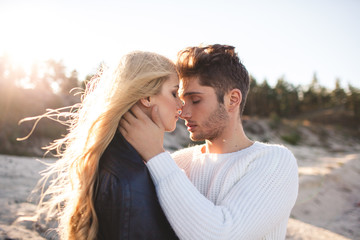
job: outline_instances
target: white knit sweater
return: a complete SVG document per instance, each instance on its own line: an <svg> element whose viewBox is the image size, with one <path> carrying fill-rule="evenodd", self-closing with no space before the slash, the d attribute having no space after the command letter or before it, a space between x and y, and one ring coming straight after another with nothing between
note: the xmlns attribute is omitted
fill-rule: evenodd
<svg viewBox="0 0 360 240"><path fill-rule="evenodd" d="M167 153L161 153L150 160L147 164L155 185L160 203L171 225L180 239L208 240L215 239L221 240L230 239L285 239L287 223L291 210L295 203L298 191L298 172L296 160L291 152L284 147L277 145L272 145L256 142L251 146L238 152L222 154L201 154L201 145L181 150L171 155Z"/></svg>

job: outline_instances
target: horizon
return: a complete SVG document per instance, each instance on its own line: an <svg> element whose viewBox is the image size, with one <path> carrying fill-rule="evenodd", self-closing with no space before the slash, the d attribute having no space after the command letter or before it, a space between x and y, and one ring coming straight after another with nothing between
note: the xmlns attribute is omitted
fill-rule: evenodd
<svg viewBox="0 0 360 240"><path fill-rule="evenodd" d="M346 89L349 84L360 89L360 69L357 64L360 53L360 17L357 13L360 9L360 2L355 0L335 1L320 0L315 2L297 0L290 2L281 0L270 3L262 0L249 3L244 1L226 1L222 3L200 1L194 2L186 1L171 3L161 0L150 3L143 0L134 2L118 1L47 1L43 0L28 2L24 0L3 0L0 4L0 26L3 30L0 48L0 56L7 54L16 62L29 70L32 61L44 61L48 59L62 61L68 72L76 69L79 74L79 80L84 79L86 75L94 73L101 62L112 65L123 55L134 50L153 51L175 60L177 52L185 47L216 43L233 45L240 58L252 76L260 83L266 80L273 87L281 77L293 85L309 86L315 73L320 85L334 90L336 79L340 80L341 87Z"/></svg>

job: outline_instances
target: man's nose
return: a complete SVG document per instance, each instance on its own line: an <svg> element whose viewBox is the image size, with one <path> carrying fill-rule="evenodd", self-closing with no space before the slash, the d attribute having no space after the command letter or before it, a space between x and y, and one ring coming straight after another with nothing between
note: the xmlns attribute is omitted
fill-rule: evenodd
<svg viewBox="0 0 360 240"><path fill-rule="evenodd" d="M191 113L189 108L184 105L183 107L182 105L182 110L180 116L180 118L185 119L189 119L191 117Z"/></svg>

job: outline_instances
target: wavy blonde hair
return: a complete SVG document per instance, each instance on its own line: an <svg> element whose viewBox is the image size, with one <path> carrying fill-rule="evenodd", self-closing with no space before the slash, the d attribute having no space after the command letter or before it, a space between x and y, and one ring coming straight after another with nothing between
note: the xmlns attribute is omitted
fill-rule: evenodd
<svg viewBox="0 0 360 240"><path fill-rule="evenodd" d="M176 74L176 68L173 62L162 56L154 53L135 51L124 56L114 71L105 70L101 75L89 82L83 94L81 103L66 108L55 110L50 110L42 116L37 117L37 121L44 117L54 119L68 126L68 133L64 138L56 140L45 149L49 151L56 150L59 159L43 173L43 177L39 183L43 186L49 185L42 193L39 205L39 217L44 211L48 219L59 219L58 231L61 239L96 239L98 226L98 221L95 210L93 200L96 189L95 183L97 177L100 158L112 139L117 130L120 119L139 99L158 94L163 84L171 74ZM64 116L67 120L61 120ZM35 118L23 119L30 120Z"/></svg>

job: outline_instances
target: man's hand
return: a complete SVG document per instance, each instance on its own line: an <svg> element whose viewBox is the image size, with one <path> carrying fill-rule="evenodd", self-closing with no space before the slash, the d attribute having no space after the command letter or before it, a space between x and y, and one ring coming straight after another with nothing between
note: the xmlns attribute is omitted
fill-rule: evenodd
<svg viewBox="0 0 360 240"><path fill-rule="evenodd" d="M158 111L158 106L153 106L152 111L152 121L138 106L134 105L131 110L124 114L120 121L119 125L119 129L122 134L125 138L139 153L143 157L146 162L159 153L164 152L163 145L164 131L164 127L161 121Z"/></svg>

